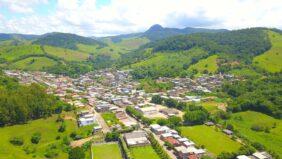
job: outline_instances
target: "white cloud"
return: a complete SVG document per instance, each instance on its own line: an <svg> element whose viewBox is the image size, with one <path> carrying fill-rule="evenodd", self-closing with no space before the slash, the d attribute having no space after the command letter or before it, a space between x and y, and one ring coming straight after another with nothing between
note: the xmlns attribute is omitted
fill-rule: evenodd
<svg viewBox="0 0 282 159"><path fill-rule="evenodd" d="M34 12L33 7L34 7L39 4L45 4L49 1L45 0L0 0L0 7L5 7L9 9L12 13L32 13Z"/></svg>
<svg viewBox="0 0 282 159"><path fill-rule="evenodd" d="M112 0L109 5L96 8L96 0L58 0L56 10L52 13L46 16L41 16L37 15L27 16L17 19L1 20L4 26L0 31L10 32L31 33L40 34L53 31L68 32L91 36L94 35L98 36L143 31L152 25L157 23L169 27L183 27L188 26L197 27L220 28L234 29L250 27L256 27L261 26L282 28L282 0L227 0L173 0ZM14 11L27 13L32 12L37 3L48 3L44 0L29 0L27 4L25 0L0 0L0 7L4 5L12 11L15 4Z"/></svg>

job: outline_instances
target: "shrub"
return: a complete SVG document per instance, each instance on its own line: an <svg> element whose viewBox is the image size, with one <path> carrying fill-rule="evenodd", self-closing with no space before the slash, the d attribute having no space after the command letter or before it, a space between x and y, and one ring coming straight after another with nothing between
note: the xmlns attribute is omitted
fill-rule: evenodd
<svg viewBox="0 0 282 159"><path fill-rule="evenodd" d="M60 126L58 130L58 132L64 132L66 130L66 126L64 122L60 125Z"/></svg>
<svg viewBox="0 0 282 159"><path fill-rule="evenodd" d="M38 133L34 133L31 138L31 142L34 144L38 144L41 139L41 134L37 132Z"/></svg>
<svg viewBox="0 0 282 159"><path fill-rule="evenodd" d="M79 147L78 147L71 149L69 152L69 159L84 159L85 158L85 154L83 148Z"/></svg>
<svg viewBox="0 0 282 159"><path fill-rule="evenodd" d="M14 137L10 139L10 143L14 145L20 146L24 144L24 142L23 138L19 137Z"/></svg>

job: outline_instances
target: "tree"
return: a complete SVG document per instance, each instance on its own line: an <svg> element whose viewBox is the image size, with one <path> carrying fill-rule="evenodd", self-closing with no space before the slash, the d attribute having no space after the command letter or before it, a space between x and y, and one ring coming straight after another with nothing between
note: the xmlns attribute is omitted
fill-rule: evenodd
<svg viewBox="0 0 282 159"><path fill-rule="evenodd" d="M171 98L167 99L164 100L166 106L170 107L171 108L175 108L177 105L177 101Z"/></svg>
<svg viewBox="0 0 282 159"><path fill-rule="evenodd" d="M79 147L76 147L72 149L69 151L69 159L85 159L85 154L83 148Z"/></svg>
<svg viewBox="0 0 282 159"><path fill-rule="evenodd" d="M167 125L168 124L168 120L163 118L161 118L157 120L157 124L161 125L162 126Z"/></svg>
<svg viewBox="0 0 282 159"><path fill-rule="evenodd" d="M64 132L66 129L66 125L63 121L58 130L58 132Z"/></svg>
<svg viewBox="0 0 282 159"><path fill-rule="evenodd" d="M154 95L151 100L151 103L160 104L162 104L163 98L162 100L161 96L157 95Z"/></svg>
<svg viewBox="0 0 282 159"><path fill-rule="evenodd" d="M14 145L20 146L24 144L24 142L23 138L19 137L14 137L10 139L10 143Z"/></svg>
<svg viewBox="0 0 282 159"><path fill-rule="evenodd" d="M119 135L119 133L114 131L115 132L108 132L105 137L105 141L107 142L114 141L118 141Z"/></svg>
<svg viewBox="0 0 282 159"><path fill-rule="evenodd" d="M169 117L168 120L168 125L169 127L174 128L181 125L182 123L182 119L181 118L176 116L171 116L173 117Z"/></svg>
<svg viewBox="0 0 282 159"><path fill-rule="evenodd" d="M202 110L196 110L194 111L188 111L184 114L183 119L184 117L184 123L188 125L191 125L202 124L206 121L208 117L208 113Z"/></svg>

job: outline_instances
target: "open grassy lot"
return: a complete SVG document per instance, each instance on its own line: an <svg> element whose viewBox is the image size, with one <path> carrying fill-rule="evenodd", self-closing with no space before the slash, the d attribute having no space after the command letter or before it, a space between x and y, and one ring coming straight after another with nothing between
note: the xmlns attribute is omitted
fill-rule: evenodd
<svg viewBox="0 0 282 159"><path fill-rule="evenodd" d="M218 131L213 127L209 127L204 125L200 125L200 126L181 127L181 131L182 135L193 141L198 145L204 145L207 150L215 155L217 155L224 151L227 152L233 152L237 151L240 147L241 146L239 142L234 141L226 135L219 130Z"/></svg>
<svg viewBox="0 0 282 159"><path fill-rule="evenodd" d="M122 159L122 155L121 154L120 149L117 143L105 143L107 144L103 144L93 145L92 147L92 151L94 159Z"/></svg>
<svg viewBox="0 0 282 159"><path fill-rule="evenodd" d="M0 46L0 58L3 58L7 60L8 61L10 61L25 55L34 54L43 54L43 52L40 46L38 45L30 45L25 44L21 45L16 45L18 46L12 45L6 45Z"/></svg>
<svg viewBox="0 0 282 159"><path fill-rule="evenodd" d="M82 52L78 51L72 50L61 48L49 46L44 46L44 49L48 54L59 57L67 61L81 61L86 60L89 56L89 54L87 53Z"/></svg>
<svg viewBox="0 0 282 159"><path fill-rule="evenodd" d="M214 73L216 72L218 68L217 63L217 57L218 59L217 55L212 55L205 59L200 60L199 62L189 67L188 71L196 70L200 73L204 73L204 72L206 69L207 73Z"/></svg>
<svg viewBox="0 0 282 159"><path fill-rule="evenodd" d="M28 57L30 58L26 58L22 60L16 62L10 65L10 67L14 69L31 70L41 70L45 67L49 67L55 65L57 62L49 58L45 57Z"/></svg>
<svg viewBox="0 0 282 159"><path fill-rule="evenodd" d="M45 119L40 119L32 121L26 124L20 125L8 126L0 128L0 134L1 138L0 143L0 159L32 159L30 158L39 159L44 159L47 152L52 152L57 153L56 159L66 159L68 155L66 151L67 146L63 144L63 138L68 137L69 141L70 140L69 136L71 132L76 131L79 133L86 133L93 128L92 127L78 128L76 122L70 119L65 121L66 127L66 131L61 133L57 131L61 123L56 122L57 116L55 115ZM19 137L23 138L24 142L23 146L17 146L13 145L8 141L13 137ZM31 144L31 138L32 134L37 133L38 131L41 135L41 141L37 144ZM66 116L73 116L73 113L67 113Z"/></svg>
<svg viewBox="0 0 282 159"><path fill-rule="evenodd" d="M119 124L119 121L116 117L114 113L110 112L105 112L107 113L102 113L102 116L104 120L105 120L108 125L109 126L116 125L114 124Z"/></svg>
<svg viewBox="0 0 282 159"><path fill-rule="evenodd" d="M138 147L130 148L132 154L134 158L135 159L160 159L156 152L154 150L151 146L145 146L141 147Z"/></svg>
<svg viewBox="0 0 282 159"><path fill-rule="evenodd" d="M244 136L251 141L256 142L263 144L266 148L271 150L281 155L279 156L282 157L282 148L281 150L282 144L282 120L275 119L267 115L261 113L250 111L245 111L247 112L242 112L233 114L231 118L231 119L227 122L232 124L236 130L237 130ZM260 132L254 131L250 128L255 125L259 125L261 126L270 128L270 132L268 133L267 133L263 131Z"/></svg>
<svg viewBox="0 0 282 159"><path fill-rule="evenodd" d="M271 42L272 46L270 50L267 51L261 55L255 57L253 61L255 66L262 68L270 72L278 72L282 70L282 35L279 35L281 34L270 31L268 31L269 38Z"/></svg>
<svg viewBox="0 0 282 159"><path fill-rule="evenodd" d="M201 102L200 105L204 107L204 108L208 110L209 111L207 112L214 113L221 109L221 110L225 110L226 104L227 103L212 101L207 101L205 102Z"/></svg>

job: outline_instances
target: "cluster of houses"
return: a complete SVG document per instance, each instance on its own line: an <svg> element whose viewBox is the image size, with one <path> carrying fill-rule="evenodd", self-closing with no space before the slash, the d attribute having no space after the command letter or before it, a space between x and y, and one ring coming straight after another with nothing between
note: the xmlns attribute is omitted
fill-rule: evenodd
<svg viewBox="0 0 282 159"><path fill-rule="evenodd" d="M199 158L205 154L207 152L203 149L199 149L195 147L195 143L192 141L184 137L181 137L176 130L170 129L169 127L165 126L161 126L157 124L151 124L150 127L151 131L160 138L163 142L168 143L173 146L175 153L178 157L180 159L184 159Z"/></svg>

